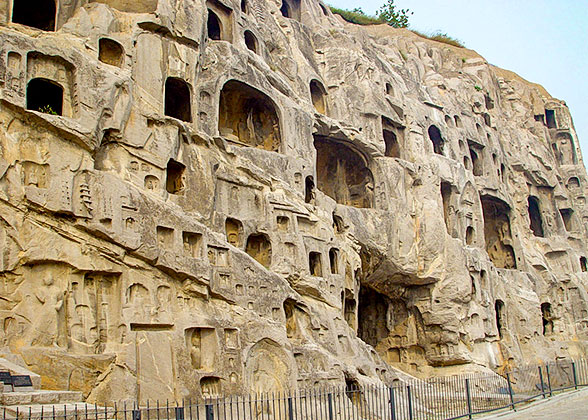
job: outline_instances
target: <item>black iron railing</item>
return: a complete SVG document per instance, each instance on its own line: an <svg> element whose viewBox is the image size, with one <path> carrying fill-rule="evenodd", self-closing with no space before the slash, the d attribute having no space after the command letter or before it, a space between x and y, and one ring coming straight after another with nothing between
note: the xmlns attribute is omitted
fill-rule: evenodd
<svg viewBox="0 0 588 420"><path fill-rule="evenodd" d="M475 415L508 408L516 409L517 405L538 398L548 398L556 392L588 385L588 360L566 360L546 364L523 367L500 374L474 374L416 380L389 386L366 386L355 388L325 388L245 395L221 396L199 400L186 400L172 403L168 402L122 403L103 405L80 404L19 406L3 406L1 414L4 420L196 420L410 420L441 420L471 418Z"/></svg>

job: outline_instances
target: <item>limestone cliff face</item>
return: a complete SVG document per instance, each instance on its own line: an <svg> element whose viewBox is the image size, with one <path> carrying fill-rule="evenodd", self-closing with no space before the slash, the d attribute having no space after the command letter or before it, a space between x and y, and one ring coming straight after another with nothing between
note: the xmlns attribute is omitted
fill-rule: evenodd
<svg viewBox="0 0 588 420"><path fill-rule="evenodd" d="M6 351L18 354L49 388L82 390L91 402L125 398L170 399L227 392L261 391L329 384L390 382L405 375L442 374L586 354L588 341L586 173L568 108L540 87L488 64L474 52L422 39L403 29L346 25L318 1L214 0L58 0L1 0L0 5L0 280L0 338Z"/></svg>

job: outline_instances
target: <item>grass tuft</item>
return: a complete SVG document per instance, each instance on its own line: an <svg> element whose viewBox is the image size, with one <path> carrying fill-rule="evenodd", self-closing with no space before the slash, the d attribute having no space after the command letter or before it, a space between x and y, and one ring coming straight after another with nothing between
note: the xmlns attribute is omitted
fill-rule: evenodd
<svg viewBox="0 0 588 420"><path fill-rule="evenodd" d="M411 29L412 32L421 37L450 45L461 48L465 48L465 46L461 41L457 39L452 37L445 33L437 32L430 34L423 33L413 29Z"/></svg>
<svg viewBox="0 0 588 420"><path fill-rule="evenodd" d="M340 15L345 21L361 25L373 25L386 23L380 19L366 14L360 11L351 11L337 8L330 6L332 13Z"/></svg>

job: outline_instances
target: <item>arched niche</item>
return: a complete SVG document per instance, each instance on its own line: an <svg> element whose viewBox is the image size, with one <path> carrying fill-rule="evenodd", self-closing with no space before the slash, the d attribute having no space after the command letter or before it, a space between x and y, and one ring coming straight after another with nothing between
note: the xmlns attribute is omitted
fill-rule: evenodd
<svg viewBox="0 0 588 420"><path fill-rule="evenodd" d="M404 128L390 119L382 115L381 120L383 137L385 145L385 156L389 157L400 158L404 158Z"/></svg>
<svg viewBox="0 0 588 420"><path fill-rule="evenodd" d="M235 140L245 145L272 151L279 151L281 142L280 123L277 106L266 94L244 83L234 80L229 80L223 87L220 94L219 115L218 127L221 135L231 140Z"/></svg>
<svg viewBox="0 0 588 420"><path fill-rule="evenodd" d="M314 136L314 144L317 154L316 160L317 176L317 188L340 204L362 208L373 208L374 188L374 179L365 157L353 148L349 146L344 142L321 136Z"/></svg>
<svg viewBox="0 0 588 420"><path fill-rule="evenodd" d="M559 147L559 155L557 156L560 164L564 165L568 165L577 164L577 158L574 141L572 137L569 133L565 132L561 132L556 135L556 140Z"/></svg>
<svg viewBox="0 0 588 420"><path fill-rule="evenodd" d="M207 14L207 23L206 30L208 39L216 41L225 41L232 42L232 32L233 20L232 18L233 14L231 9L218 1L214 0L206 0Z"/></svg>
<svg viewBox="0 0 588 420"><path fill-rule="evenodd" d="M30 80L27 86L26 96L27 104L27 109L54 115L62 115L63 107L63 102L64 88L59 84L51 80L43 78L35 78Z"/></svg>
<svg viewBox="0 0 588 420"><path fill-rule="evenodd" d="M530 228L534 235L540 237L544 237L544 231L543 224L540 207L539 199L534 196L528 196L528 213L530 224Z"/></svg>
<svg viewBox="0 0 588 420"><path fill-rule="evenodd" d="M281 14L285 17L299 21L301 16L300 5L300 0L282 0L282 3L280 9Z"/></svg>
<svg viewBox="0 0 588 420"><path fill-rule="evenodd" d="M428 129L428 134L429 138L433 145L433 149L434 153L438 154L443 155L444 143L445 143L441 135L441 133L438 127L432 124Z"/></svg>
<svg viewBox="0 0 588 420"><path fill-rule="evenodd" d="M495 322L499 337L502 338L503 336L503 331L506 324L505 313L505 306L503 301L498 298L495 302Z"/></svg>
<svg viewBox="0 0 588 420"><path fill-rule="evenodd" d="M290 357L278 343L268 338L264 338L252 346L248 352L245 362L245 381L251 391L256 392L276 392L283 391L291 386L290 379L292 376L293 364Z"/></svg>
<svg viewBox="0 0 588 420"><path fill-rule="evenodd" d="M221 40L222 29L222 25L220 19L215 12L208 8L207 29L207 34L209 39L214 40Z"/></svg>
<svg viewBox="0 0 588 420"><path fill-rule="evenodd" d="M314 107L318 113L326 115L327 113L326 91L322 84L318 80L314 79L310 81L310 87L311 99Z"/></svg>
<svg viewBox="0 0 588 420"><path fill-rule="evenodd" d="M553 334L553 317L552 308L551 303L545 302L541 304L542 319L543 331L543 335L546 336Z"/></svg>
<svg viewBox="0 0 588 420"><path fill-rule="evenodd" d="M258 54L259 49L257 37L250 30L246 30L244 33L244 40L247 48L257 54Z"/></svg>
<svg viewBox="0 0 588 420"><path fill-rule="evenodd" d="M120 67L122 66L124 57L124 50L122 46L117 42L113 40L106 38L101 38L99 41L99 59L100 61L113 66Z"/></svg>
<svg viewBox="0 0 588 420"><path fill-rule="evenodd" d="M250 235L247 239L246 246L246 253L257 261L266 268L269 268L271 264L272 253L272 249L271 242L269 238L266 234L260 233L255 233Z"/></svg>
<svg viewBox="0 0 588 420"><path fill-rule="evenodd" d="M480 198L482 206L484 222L484 234L486 245L486 249L490 259L497 268L515 269L517 265L513 244L510 222L510 206L503 201L495 197L483 194Z"/></svg>

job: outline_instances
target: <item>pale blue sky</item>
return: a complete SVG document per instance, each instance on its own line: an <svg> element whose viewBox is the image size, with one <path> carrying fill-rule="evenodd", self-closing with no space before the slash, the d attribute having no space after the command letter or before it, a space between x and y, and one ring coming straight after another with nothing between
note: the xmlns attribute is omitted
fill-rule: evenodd
<svg viewBox="0 0 588 420"><path fill-rule="evenodd" d="M588 0L396 0L395 4L401 8L408 8L415 13L410 18L411 27L424 32L441 31L463 41L468 48L475 50L493 64L515 72L527 80L543 85L551 95L566 102L571 110L584 158L588 160ZM348 9L359 7L372 15L386 0L363 0L359 3L349 0L326 0L333 6Z"/></svg>

